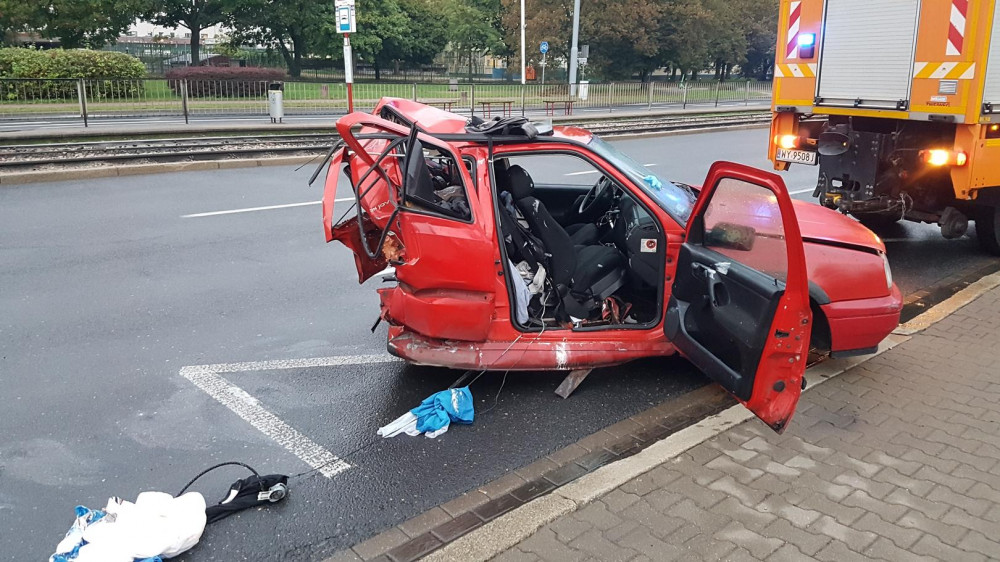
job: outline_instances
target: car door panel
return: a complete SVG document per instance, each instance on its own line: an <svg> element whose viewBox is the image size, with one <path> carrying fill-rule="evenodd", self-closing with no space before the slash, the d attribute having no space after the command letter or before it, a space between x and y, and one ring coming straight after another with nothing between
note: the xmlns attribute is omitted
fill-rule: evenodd
<svg viewBox="0 0 1000 562"><path fill-rule="evenodd" d="M685 304L685 312L667 320L686 333L688 337L676 339L685 355L704 350L720 358L725 369L718 370L737 397L743 400L750 399L753 379L767 333L760 327L769 323L784 291L774 281L756 271L730 260L712 250L689 245L682 245L678 263L678 273L672 297ZM712 303L704 288L706 283L704 266L714 267L717 263L731 263L726 274L717 274L716 302Z"/></svg>
<svg viewBox="0 0 1000 562"><path fill-rule="evenodd" d="M665 324L666 335L681 353L727 390L776 431L782 431L790 420L799 397L808 348L811 320L804 252L792 204L781 178L773 174L731 163L716 163L712 168L689 221L685 241L681 246Z"/></svg>
<svg viewBox="0 0 1000 562"><path fill-rule="evenodd" d="M416 152L417 165L425 165L422 146L429 146L457 163L463 162L449 145L423 133L415 133L410 127L365 114L352 114L338 121L338 130L349 150L350 174L358 208L355 216L337 225L332 225L332 198L337 186L329 177L324 202L324 220L328 225L328 239L339 240L354 251L361 283L388 265L394 266L399 285L382 294L383 316L431 338L477 340L485 339L492 317L495 294L495 251L490 231L477 221L472 178L464 165L456 166L471 212L469 219L461 220L430 210L415 197L407 197L409 180L405 166L411 151Z"/></svg>

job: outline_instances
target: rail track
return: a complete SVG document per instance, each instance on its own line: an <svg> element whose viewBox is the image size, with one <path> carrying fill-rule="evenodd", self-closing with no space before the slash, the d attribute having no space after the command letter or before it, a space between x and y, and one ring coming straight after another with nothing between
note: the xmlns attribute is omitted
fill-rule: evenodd
<svg viewBox="0 0 1000 562"><path fill-rule="evenodd" d="M243 136L155 139L10 145L0 146L0 171L9 170L56 169L108 165L209 160L264 158L277 156L316 155L328 149L338 138L333 132L274 136ZM603 136L718 128L769 123L770 113L760 111L734 114L637 118L559 123L579 125Z"/></svg>

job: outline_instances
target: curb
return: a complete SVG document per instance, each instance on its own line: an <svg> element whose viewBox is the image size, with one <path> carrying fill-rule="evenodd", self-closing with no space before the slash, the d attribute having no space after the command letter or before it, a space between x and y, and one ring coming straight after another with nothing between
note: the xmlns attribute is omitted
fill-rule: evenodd
<svg viewBox="0 0 1000 562"><path fill-rule="evenodd" d="M24 185L33 183L52 182L85 179L93 179L176 172L219 170L267 166L294 165L306 163L314 160L319 156L287 156L268 158L197 161L187 162L142 164L44 171L16 172L0 175L0 186Z"/></svg>
<svg viewBox="0 0 1000 562"><path fill-rule="evenodd" d="M563 515L579 509L603 495L674 457L740 423L752 419L753 415L741 405L737 405L666 438L631 457L605 466L551 493L556 499L544 502L536 500L499 518L477 530L465 535L426 557L425 560L436 562L487 560L498 555L527 538L544 525ZM899 328L883 341L876 353L868 356L824 363L807 370L807 393L814 387L874 358L911 339L913 335L931 326L1000 285L1000 271L982 278Z"/></svg>
<svg viewBox="0 0 1000 562"><path fill-rule="evenodd" d="M422 559L432 562L464 562L476 560L488 560L504 552L529 537L540 528L561 516L576 511L616 488L713 437L739 424L753 419L754 415L742 405L736 405L673 434L628 458L607 465L568 484L461 537ZM909 336L890 335L873 355L821 363L806 371L807 391L909 340Z"/></svg>

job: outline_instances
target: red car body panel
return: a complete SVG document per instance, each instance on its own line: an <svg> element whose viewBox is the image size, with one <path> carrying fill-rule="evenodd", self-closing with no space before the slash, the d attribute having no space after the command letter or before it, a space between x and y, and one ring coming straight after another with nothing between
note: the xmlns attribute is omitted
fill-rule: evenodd
<svg viewBox="0 0 1000 562"><path fill-rule="evenodd" d="M473 220L466 222L400 208L401 160L378 156L392 148L386 136L405 139L411 128L366 114L352 114L338 120L337 127L351 153L349 175L365 213L334 225L334 201L347 149L337 151L327 179L323 203L324 230L328 241L337 240L353 249L361 283L391 264L399 285L380 289L381 317L389 323L388 350L411 363L463 369L523 370L564 370L616 365L644 357L672 355L678 348L665 335L662 315L655 326L642 329L608 328L597 330L550 329L536 334L515 328L495 217L487 146L482 143L437 140L434 136L464 134L466 118L406 100L385 99L374 110L388 105L420 126L419 141L447 151L459 162L471 158L475 166L460 167ZM804 239L804 244L788 244L788 287L773 321L759 365L753 396L744 403L776 430L785 427L798 397L810 325L806 278L823 291L830 302L818 302L830 327L833 351L873 348L897 325L901 304L899 290L887 286L881 254L885 250L879 238L851 219L814 205L789 200L779 177L745 166L726 164L711 171L706 186L722 173L741 175L782 194L777 198L783 216L799 216L785 227L788 240ZM640 188L629 193L651 211L663 229L666 246L661 314L666 308L686 231ZM493 146L496 158L507 152L555 151L582 152L593 135L583 129L560 127L544 142L526 141ZM588 149L587 157L621 185L634 185L629 177ZM693 213L707 200L701 196ZM791 341L778 333L798 336Z"/></svg>

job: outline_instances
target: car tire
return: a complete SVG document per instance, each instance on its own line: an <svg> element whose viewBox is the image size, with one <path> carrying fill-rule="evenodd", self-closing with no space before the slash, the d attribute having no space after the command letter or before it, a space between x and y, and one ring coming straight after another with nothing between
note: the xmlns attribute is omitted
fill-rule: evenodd
<svg viewBox="0 0 1000 562"><path fill-rule="evenodd" d="M996 256L1000 256L1000 207L986 206L982 206L977 208L975 220L977 238L982 249Z"/></svg>
<svg viewBox="0 0 1000 562"><path fill-rule="evenodd" d="M854 215L856 219L865 226L876 233L891 228L899 222L901 218L898 214L866 213L859 213Z"/></svg>

